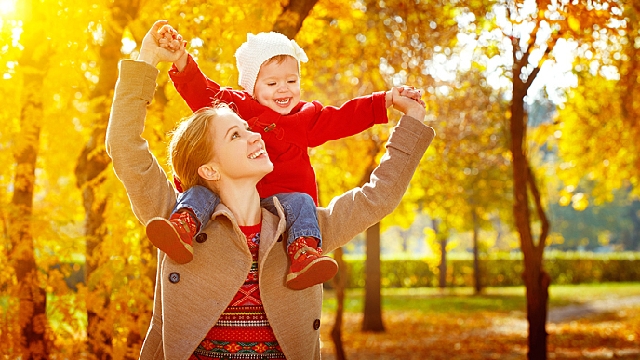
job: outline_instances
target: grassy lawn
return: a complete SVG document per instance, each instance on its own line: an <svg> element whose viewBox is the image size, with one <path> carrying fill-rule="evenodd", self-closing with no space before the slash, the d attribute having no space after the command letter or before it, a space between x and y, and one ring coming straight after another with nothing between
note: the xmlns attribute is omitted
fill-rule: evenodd
<svg viewBox="0 0 640 360"><path fill-rule="evenodd" d="M526 359L527 345L527 333L525 291L523 287L508 288L488 288L481 295L475 296L472 288L460 288L441 290L432 288L410 289L383 289L383 321L386 331L379 333L361 332L364 290L359 289L347 290L342 331L343 345L349 360L379 359L383 360L406 359L478 360L491 359ZM608 312L569 321L548 324L548 359L640 359L640 305L629 307L615 308ZM640 283L613 283L573 286L551 286L550 291L550 309L597 300L603 300L640 295ZM336 306L335 293L329 290L325 292L325 300L321 331L323 360L334 360L334 345L329 334L333 326Z"/></svg>
<svg viewBox="0 0 640 360"><path fill-rule="evenodd" d="M449 288L442 290L437 288L393 289L382 289L383 310L414 310L427 313L466 313L484 311L497 311L501 312L524 311L526 308L525 287L486 288L480 296L473 295L473 288L464 287L462 288ZM607 283L603 284L586 284L571 286L550 286L550 308L575 304L580 304L591 301L640 295L640 283ZM346 291L345 312L359 312L363 310L364 289L350 289ZM325 290L323 311L335 312L336 306L335 292L331 290Z"/></svg>

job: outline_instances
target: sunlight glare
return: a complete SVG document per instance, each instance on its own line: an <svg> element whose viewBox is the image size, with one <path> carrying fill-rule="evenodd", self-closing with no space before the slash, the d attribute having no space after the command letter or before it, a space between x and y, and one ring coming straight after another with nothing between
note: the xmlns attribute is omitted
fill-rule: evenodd
<svg viewBox="0 0 640 360"><path fill-rule="evenodd" d="M16 10L16 4L17 0L0 0L0 17L3 17L10 14L14 13Z"/></svg>

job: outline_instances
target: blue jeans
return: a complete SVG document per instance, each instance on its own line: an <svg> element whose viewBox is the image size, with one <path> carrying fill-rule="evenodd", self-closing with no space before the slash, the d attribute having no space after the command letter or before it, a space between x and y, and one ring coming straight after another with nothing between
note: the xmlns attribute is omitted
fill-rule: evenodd
<svg viewBox="0 0 640 360"><path fill-rule="evenodd" d="M322 247L322 241L317 216L315 204L311 196L305 193L281 193L261 200L261 206L275 215L279 215L273 203L273 197L277 197L284 209L286 220L287 245L289 245L296 239L303 236L312 237L318 239L318 247ZM216 207L220 202L219 196L207 188L202 186L194 186L179 195L177 203L174 208L173 213L182 208L188 208L195 214L200 224L200 229L204 228L208 222Z"/></svg>

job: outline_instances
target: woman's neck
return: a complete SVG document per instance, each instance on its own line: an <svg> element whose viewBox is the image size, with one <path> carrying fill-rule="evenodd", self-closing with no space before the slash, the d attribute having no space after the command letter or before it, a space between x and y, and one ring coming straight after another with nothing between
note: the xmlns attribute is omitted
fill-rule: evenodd
<svg viewBox="0 0 640 360"><path fill-rule="evenodd" d="M251 187L245 187L241 188L237 187L233 188L227 186L220 190L220 195L221 203L231 210L239 226L248 226L258 224L261 220L261 215L260 198L255 186Z"/></svg>

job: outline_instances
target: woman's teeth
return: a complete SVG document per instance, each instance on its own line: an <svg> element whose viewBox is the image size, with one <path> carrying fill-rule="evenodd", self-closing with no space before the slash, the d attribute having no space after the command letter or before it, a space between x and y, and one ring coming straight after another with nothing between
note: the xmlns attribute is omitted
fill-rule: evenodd
<svg viewBox="0 0 640 360"><path fill-rule="evenodd" d="M265 150L264 149L260 149L260 150L254 153L250 154L249 154L248 158L250 159L254 159L261 155L266 154Z"/></svg>

